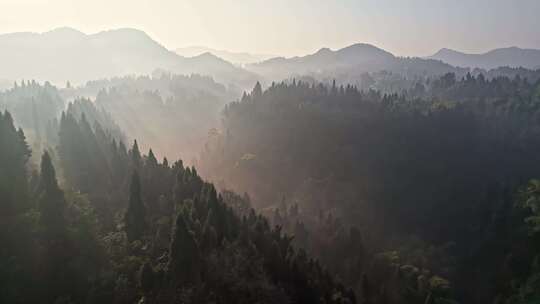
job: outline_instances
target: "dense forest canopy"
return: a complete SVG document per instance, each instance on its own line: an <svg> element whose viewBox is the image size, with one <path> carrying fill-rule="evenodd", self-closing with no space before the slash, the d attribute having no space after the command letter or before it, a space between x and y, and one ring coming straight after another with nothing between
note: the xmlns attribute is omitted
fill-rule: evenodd
<svg viewBox="0 0 540 304"><path fill-rule="evenodd" d="M336 259L337 253L330 254L322 241L320 229L335 229L327 233L331 247L338 247L341 233L335 230L359 227L367 246L375 255L357 274L377 261L377 253L403 248L395 252L405 263L420 262L414 267L424 267L450 280L455 286L455 296L467 302L486 303L502 295L493 287L509 270L494 271L481 268L488 265L484 251L496 241L504 245L488 254L495 260L512 254L511 243L503 243L504 225L511 219L513 196L518 187L538 174L539 125L540 83L533 83L518 76L512 79L499 77L488 80L482 75L475 77L468 74L460 80L452 73L426 83L418 83L401 94L384 94L374 91L360 91L353 86L317 85L300 82L274 84L264 91L257 85L253 91L225 107L222 131L210 138L201 157L201 172L224 187L248 192L257 206L267 208L276 223L289 228L289 233L304 235L311 229L314 236L298 238L324 261L347 275L347 259ZM426 250L425 255L435 255L426 262L408 257L411 250ZM351 283L359 285L362 278L351 278ZM474 270L464 266L475 264L480 270ZM485 282L485 287L473 283L478 280Z"/></svg>
<svg viewBox="0 0 540 304"><path fill-rule="evenodd" d="M45 151L41 158L41 169L29 176L25 167L31 152L28 147L22 130L15 129L10 113L5 111L0 117L0 160L7 171L2 174L13 178L1 182L2 233L3 247L1 252L2 290L0 297L4 303L131 303L142 298L145 303L183 303L222 302L251 303L255 300L262 303L281 303L291 301L299 303L355 303L354 293L336 282L316 261L307 257L305 252L292 247L291 238L281 232L280 227L272 228L267 220L250 209L235 210L214 187L200 178L195 168L184 167L181 160L169 165L167 158L159 162L151 150L143 156L136 141L129 150L96 125L93 129L83 115L79 121L67 112L61 115L58 150ZM63 168L63 182L60 186L54 163Z"/></svg>
<svg viewBox="0 0 540 304"><path fill-rule="evenodd" d="M214 82L211 78L194 75L188 77L164 73L151 78L143 77L112 80L102 89L98 91L95 100L96 106L108 112L118 125L132 138L144 138L148 143L148 147L153 147L159 155L177 156L181 155L191 162L201 149L209 130L219 125L219 112L226 103L239 94L226 89L223 85ZM99 84L89 83L82 91L99 87Z"/></svg>
<svg viewBox="0 0 540 304"><path fill-rule="evenodd" d="M535 298L538 272L534 262L540 249L532 245L537 237L536 191L538 171L538 105L540 101L540 84L518 76L511 78L466 74L462 79L451 73L415 83L398 94L359 89L355 86L299 81L281 82L264 89L258 82L252 91L222 108L222 128L212 128L196 162L203 175L217 182L219 190L202 179L196 169L179 162L159 161L154 151L132 140L135 134L154 142L183 142L174 136L180 128L171 126L171 134L158 129L153 137L144 132L142 120L167 127L182 110L205 118L217 114L220 102L211 98L228 92L204 78L163 75L150 78L128 78L105 81L101 91L98 84L59 90L49 84L24 81L1 94L4 111L2 117L3 201L5 234L4 273L17 273L16 279L7 281L1 295L7 302L71 301L128 303L140 299L151 303L212 302L222 298L239 302L296 303L484 303L488 302L519 303ZM182 132L196 134L211 127L195 119ZM74 96L83 91L97 93L94 99ZM28 142L18 124L32 135ZM42 283L55 278L55 286ZM36 111L40 105L49 111Z"/></svg>
<svg viewBox="0 0 540 304"><path fill-rule="evenodd" d="M218 126L222 107L229 101L240 95L236 89L226 87L207 76L193 75L188 76L171 74L163 71L157 71L151 76L131 76L89 81L85 86L75 86L67 82L66 87L58 88L47 82L41 84L33 80L27 81L15 82L10 89L0 92L0 109L12 112L18 125L24 129L36 149L41 149L40 145L54 146L57 142L57 130L61 113L65 109L75 117L85 114L91 126L96 121L104 128L109 130L117 139L130 140L137 138L145 138L144 148L152 147L157 155L177 157L181 155L191 164L202 148L210 130Z"/></svg>
<svg viewBox="0 0 540 304"><path fill-rule="evenodd" d="M222 52L243 62L234 64L207 52L185 58L163 47L144 32L131 29L112 30L88 35L66 27L49 32L0 35L0 110L0 303L116 303L137 303L416 304L540 304L540 65L538 51L510 48L472 55L445 49L428 58L398 56L369 44L359 43L335 50L324 48L312 54L287 58L232 52Z"/></svg>

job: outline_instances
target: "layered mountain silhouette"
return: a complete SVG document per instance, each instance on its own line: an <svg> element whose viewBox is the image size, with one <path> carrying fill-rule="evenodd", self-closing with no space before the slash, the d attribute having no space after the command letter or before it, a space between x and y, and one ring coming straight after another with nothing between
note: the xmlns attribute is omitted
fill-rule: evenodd
<svg viewBox="0 0 540 304"><path fill-rule="evenodd" d="M417 58L408 58L398 57L384 50L369 44L355 44L335 51L324 47L315 53L306 56L287 58L282 57L274 58L255 64L247 65L246 68L254 72L273 79L285 78L298 75L308 75L318 77L335 77L336 75L351 74L356 74L364 72L377 72L383 70L394 72L406 75L423 75L442 74L448 72L455 72L456 68L437 60Z"/></svg>
<svg viewBox="0 0 540 304"><path fill-rule="evenodd" d="M477 54L469 54L445 48L442 49L435 54L429 57L429 58L443 61L455 66L477 68L488 69L492 69L503 66L514 67L521 67L531 69L536 69L540 68L540 50L534 49L524 49L516 47L511 47L507 48L503 48L495 49L485 53Z"/></svg>
<svg viewBox="0 0 540 304"><path fill-rule="evenodd" d="M323 48L315 53L304 56L288 58L278 57L258 62L264 55L220 51L204 48L187 48L173 52L164 47L143 32L135 29L121 29L105 31L94 34L86 34L74 29L65 27L42 33L31 33L25 32L0 35L0 79L7 80L33 79L61 84L66 82L81 83L91 80L134 74L150 74L156 70L164 70L179 74L199 74L213 77L218 82L243 88L250 88L258 80L267 81L280 81L287 78L299 76L307 76L322 79L337 78L345 82L356 83L362 73L386 71L410 78L441 75L452 71L460 76L468 70L460 67L477 67L487 69L495 68L500 66L523 67L532 69L540 67L540 50L510 48L494 50L484 54L467 54L445 49L428 58L408 58L396 56L384 50L369 44L356 44L337 50ZM181 56L176 52L189 56Z"/></svg>
<svg viewBox="0 0 540 304"><path fill-rule="evenodd" d="M257 54L245 52L234 52L226 50L220 50L206 47L202 46L191 46L189 47L179 48L174 51L181 56L188 57L192 57L200 55L206 53L210 53L215 55L221 58L234 64L241 65L252 63L256 63L265 60L275 57L274 55L264 54Z"/></svg>
<svg viewBox="0 0 540 304"><path fill-rule="evenodd" d="M205 54L190 58L183 57L167 49L155 41L142 31L131 29L121 29L105 31L88 35L71 28L61 28L43 33L16 33L0 35L0 79L34 79L43 81L47 80L58 83L64 83L68 80L75 83L80 83L90 80L130 74L151 74L156 68L182 74L189 74L193 73L212 76L218 81L227 84L250 85L257 80L255 75L211 54Z"/></svg>

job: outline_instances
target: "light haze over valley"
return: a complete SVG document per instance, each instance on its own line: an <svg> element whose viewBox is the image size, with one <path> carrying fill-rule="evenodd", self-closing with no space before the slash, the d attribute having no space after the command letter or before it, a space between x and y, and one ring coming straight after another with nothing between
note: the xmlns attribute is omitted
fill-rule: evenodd
<svg viewBox="0 0 540 304"><path fill-rule="evenodd" d="M331 1L189 0L0 0L0 145L0 303L238 304L540 304L540 22L538 1L348 0Z"/></svg>

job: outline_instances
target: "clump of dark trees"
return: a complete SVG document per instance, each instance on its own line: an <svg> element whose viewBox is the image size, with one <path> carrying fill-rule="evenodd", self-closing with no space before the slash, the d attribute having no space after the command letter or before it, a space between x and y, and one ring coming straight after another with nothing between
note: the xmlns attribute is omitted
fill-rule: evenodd
<svg viewBox="0 0 540 304"><path fill-rule="evenodd" d="M122 130L132 138L142 139L146 147L152 147L157 154L170 156L181 155L188 161L197 156L205 140L208 130L218 124L220 111L227 102L239 95L208 77L193 75L189 76L175 75L164 73L156 73L151 77L146 76L115 78L109 80L93 81L80 88L61 91L76 98L83 96L95 97L95 104L97 108L107 111Z"/></svg>
<svg viewBox="0 0 540 304"><path fill-rule="evenodd" d="M361 91L353 86L311 84L300 82L273 84L264 92L259 84L238 101L227 105L223 112L223 129L210 138L202 155L200 170L220 186L250 193L254 203L273 218L273 222L294 235L296 244L319 258L321 262L355 289L359 301L366 303L447 303L453 301L468 303L531 303L540 299L538 265L539 249L536 210L537 182L527 186L527 181L540 175L540 81L532 82L519 76L487 78L468 74L462 78L448 74L434 80L420 81L400 94L382 94L376 91Z"/></svg>
<svg viewBox="0 0 540 304"><path fill-rule="evenodd" d="M539 299L540 287L540 181L540 153L540 83L513 75L522 71L508 70L509 77L449 74L437 79L417 79L399 94L383 94L374 90L362 91L352 86L310 84L299 82L276 84L264 91L260 85L223 110L224 129L212 131L197 168L222 188L232 188L245 195L222 191L202 179L195 168L165 159L159 162L151 149L145 156L136 142L126 147L126 136L114 120L134 108L126 102L139 99L147 108L154 105L162 110L175 104L161 101L157 93L118 89L102 91L99 106L87 99L75 99L60 116L64 104L55 87L26 81L0 94L0 107L9 109L0 116L0 303L357 303L533 303ZM136 79L135 84L161 85L169 83L162 79ZM104 112L106 102L116 107L117 116ZM13 126L22 126L28 138ZM262 215L251 209L254 204Z"/></svg>
<svg viewBox="0 0 540 304"><path fill-rule="evenodd" d="M251 208L248 197L229 193L219 194L213 185L202 180L195 168L184 166L182 162L158 161L151 149L146 156L140 152L136 141L130 149L98 124L89 122L84 114L79 116L63 113L58 123L58 147L51 147L42 154L39 167L33 170L29 160L31 153L22 130L15 128L11 114L7 111L0 114L0 258L0 303L347 303L355 303L354 293L342 285L316 261L292 246L292 239Z"/></svg>

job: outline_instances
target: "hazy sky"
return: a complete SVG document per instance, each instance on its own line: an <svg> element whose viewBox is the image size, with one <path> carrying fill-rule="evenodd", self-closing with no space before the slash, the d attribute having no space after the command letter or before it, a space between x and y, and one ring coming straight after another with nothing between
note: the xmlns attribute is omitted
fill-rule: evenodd
<svg viewBox="0 0 540 304"><path fill-rule="evenodd" d="M314 51L322 47L338 48L357 42L371 43L398 55L428 55L443 47L447 47L470 52L480 52L497 47L514 46L540 48L540 0L306 0L91 0L0 0L0 32L28 31L41 32L64 26L71 26L88 34L112 28L131 27L143 30L169 49L192 45L201 45L223 49L285 55L298 55Z"/></svg>

